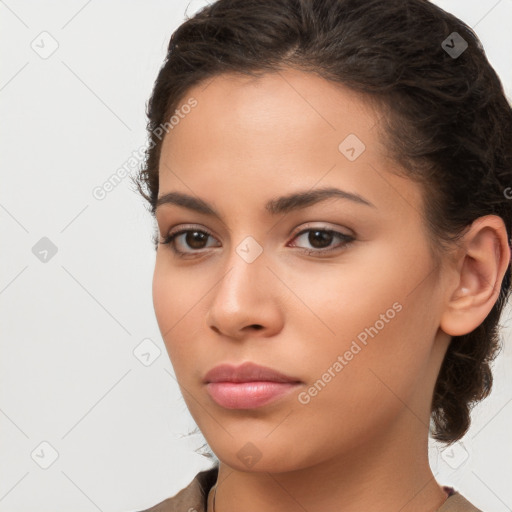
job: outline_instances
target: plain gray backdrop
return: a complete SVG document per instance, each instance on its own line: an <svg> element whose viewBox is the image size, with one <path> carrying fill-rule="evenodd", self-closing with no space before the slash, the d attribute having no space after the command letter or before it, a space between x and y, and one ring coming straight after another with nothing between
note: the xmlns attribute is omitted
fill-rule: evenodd
<svg viewBox="0 0 512 512"><path fill-rule="evenodd" d="M145 107L171 35L187 13L192 14L206 1L74 0L70 1L0 0L0 149L2 184L0 191L1 246L0 277L0 512L131 511L151 506L183 489L197 472L210 466L209 460L194 451L204 443L201 436L186 436L196 427L181 396L154 315L150 289L155 255L150 238L154 224L125 172L134 172L140 162L132 155L146 144ZM495 365L496 382L491 396L474 410L472 428L462 441L448 450L432 442L430 453L432 467L439 483L453 486L485 511L503 512L512 510L512 443L510 435L512 420L512 343L508 309L503 317L505 346ZM437 0L437 4L469 23L481 38L489 58L512 98L512 0ZM115 187L104 186L113 176L121 179Z"/></svg>

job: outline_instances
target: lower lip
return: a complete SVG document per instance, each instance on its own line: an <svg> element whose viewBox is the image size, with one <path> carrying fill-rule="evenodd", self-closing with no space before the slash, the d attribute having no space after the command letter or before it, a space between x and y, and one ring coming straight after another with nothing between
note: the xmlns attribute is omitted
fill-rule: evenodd
<svg viewBox="0 0 512 512"><path fill-rule="evenodd" d="M296 389L299 383L286 382L257 381L253 382L241 382L237 383L231 382L209 382L206 387L209 394L216 403L225 408L232 409L250 409L262 406L272 402Z"/></svg>

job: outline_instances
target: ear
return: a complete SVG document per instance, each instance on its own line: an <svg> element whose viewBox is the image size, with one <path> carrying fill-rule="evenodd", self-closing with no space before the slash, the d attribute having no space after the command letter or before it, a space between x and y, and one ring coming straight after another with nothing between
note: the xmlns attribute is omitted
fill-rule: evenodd
<svg viewBox="0 0 512 512"><path fill-rule="evenodd" d="M506 229L502 218L494 214L477 218L463 237L460 251L455 260L456 264L455 285L448 290L448 301L441 317L440 327L443 331L452 336L460 336L470 333L484 321L494 305L499 295L502 281L511 259L511 251L508 240Z"/></svg>

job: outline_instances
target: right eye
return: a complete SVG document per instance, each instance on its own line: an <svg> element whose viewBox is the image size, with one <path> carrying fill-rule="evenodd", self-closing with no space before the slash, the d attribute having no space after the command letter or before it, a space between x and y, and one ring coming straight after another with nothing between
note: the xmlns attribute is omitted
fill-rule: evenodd
<svg viewBox="0 0 512 512"><path fill-rule="evenodd" d="M169 245L172 251L179 256L192 255L199 250L208 248L206 244L209 238L214 236L210 233L202 229L185 229L183 228L178 230L172 231L159 244L165 245ZM193 249L191 251L183 250L187 248Z"/></svg>

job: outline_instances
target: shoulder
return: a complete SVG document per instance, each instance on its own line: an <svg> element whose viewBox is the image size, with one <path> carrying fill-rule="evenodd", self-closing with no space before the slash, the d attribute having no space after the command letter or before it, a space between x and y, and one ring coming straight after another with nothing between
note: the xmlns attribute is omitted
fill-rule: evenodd
<svg viewBox="0 0 512 512"><path fill-rule="evenodd" d="M213 468L199 472L188 485L173 496L149 508L138 512L205 512L206 508L206 503L208 492L215 483L217 479L218 471L218 466L214 466Z"/></svg>
<svg viewBox="0 0 512 512"><path fill-rule="evenodd" d="M463 496L459 492L454 492L445 502L437 512L484 512L476 507Z"/></svg>

